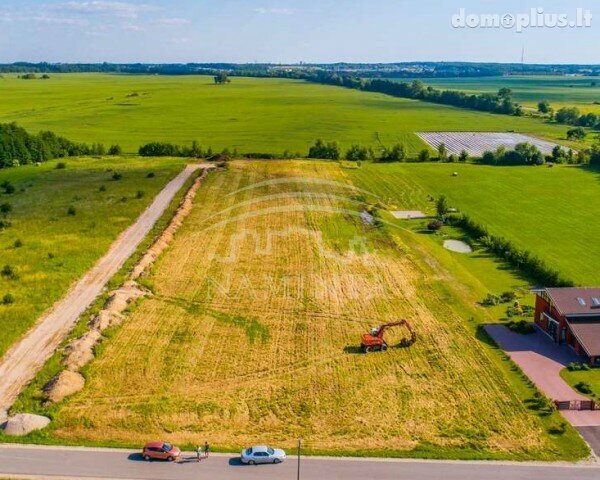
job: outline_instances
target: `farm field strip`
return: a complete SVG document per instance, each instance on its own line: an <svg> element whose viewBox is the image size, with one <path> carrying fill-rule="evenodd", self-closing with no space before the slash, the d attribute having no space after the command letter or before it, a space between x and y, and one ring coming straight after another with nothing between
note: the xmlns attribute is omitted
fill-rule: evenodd
<svg viewBox="0 0 600 480"><path fill-rule="evenodd" d="M515 131L563 143L568 128L536 119L490 114L366 92L287 79L234 77L229 85L215 85L211 77L197 76L110 75L96 74L55 74L43 82L22 81L14 75L4 75L0 95L0 122L15 122L32 131L51 130L72 140L89 143L120 144L127 153L137 152L141 144L154 141L164 141L189 145L195 139L205 148L211 146L216 152L226 148L243 153L260 152L280 154L284 152L304 155L317 138L338 142L343 150L356 143L379 149L381 141L387 147L402 141L408 154L414 156L426 146L413 132L420 131Z"/></svg>
<svg viewBox="0 0 600 480"><path fill-rule="evenodd" d="M170 248L157 263L148 279L155 291L111 337L87 371L87 388L59 407L51 434L57 439L79 442L138 442L152 435L191 445L207 438L226 449L261 441L291 446L294 438L303 437L308 450L353 453L383 449L398 453L431 448L468 457L501 455L507 458L549 458L556 453L539 420L526 409L485 349L440 295L436 278L415 263L410 252L397 246L386 233L362 223L352 212L353 203L339 198L352 196L347 175L336 163L288 162L232 162L228 171L210 174L196 198L195 206ZM402 317L412 321L420 338L413 347L370 356L356 354L360 335L371 326ZM319 177L339 182L339 188L301 180ZM405 334L393 331L388 340L394 346ZM332 195L298 196L297 192L328 193ZM251 201L273 195L268 205ZM266 181L260 188L244 188ZM267 181L293 178L292 182ZM265 239L273 239L268 249ZM284 208L280 213L270 207Z"/></svg>
<svg viewBox="0 0 600 480"><path fill-rule="evenodd" d="M551 154L557 144L545 141L526 135L515 133L468 132L420 132L416 134L428 144L436 150L443 143L450 154L458 155L464 150L470 155L476 157L481 157L485 151L496 151L500 146L512 151L518 143L528 143L534 145L544 154Z"/></svg>
<svg viewBox="0 0 600 480"><path fill-rule="evenodd" d="M576 106L583 112L589 112L600 113L600 83L597 77L537 76L529 76L514 75L501 77L474 77L452 78L425 78L421 79L428 85L442 89L460 90L470 93L496 93L500 89L506 87L512 89L514 98L519 102L531 109L536 109L539 101L548 100L555 109Z"/></svg>

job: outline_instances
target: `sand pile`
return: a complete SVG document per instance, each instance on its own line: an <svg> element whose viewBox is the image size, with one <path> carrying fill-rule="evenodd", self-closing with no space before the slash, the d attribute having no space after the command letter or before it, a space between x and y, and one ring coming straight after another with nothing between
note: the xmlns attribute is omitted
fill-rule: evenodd
<svg viewBox="0 0 600 480"><path fill-rule="evenodd" d="M79 373L68 370L64 370L56 376L43 388L46 395L46 399L51 402L59 402L65 398L83 389L85 382L85 378Z"/></svg>

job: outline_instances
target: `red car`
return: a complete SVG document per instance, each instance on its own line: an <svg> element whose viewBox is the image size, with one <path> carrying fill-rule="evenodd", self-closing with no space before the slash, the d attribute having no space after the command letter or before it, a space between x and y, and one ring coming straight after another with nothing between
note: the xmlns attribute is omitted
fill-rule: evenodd
<svg viewBox="0 0 600 480"><path fill-rule="evenodd" d="M177 447L169 443L161 442L149 442L144 447L142 453L143 458L147 461L154 460L165 460L171 462L178 459L181 454L181 450Z"/></svg>

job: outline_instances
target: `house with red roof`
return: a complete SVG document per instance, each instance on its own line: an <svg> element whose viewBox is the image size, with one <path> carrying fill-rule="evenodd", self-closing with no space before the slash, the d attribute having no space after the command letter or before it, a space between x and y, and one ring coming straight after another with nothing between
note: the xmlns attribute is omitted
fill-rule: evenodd
<svg viewBox="0 0 600 480"><path fill-rule="evenodd" d="M600 366L600 288L546 288L536 292L535 322L540 329L548 335L558 344L566 343L579 355L583 356L591 366Z"/></svg>

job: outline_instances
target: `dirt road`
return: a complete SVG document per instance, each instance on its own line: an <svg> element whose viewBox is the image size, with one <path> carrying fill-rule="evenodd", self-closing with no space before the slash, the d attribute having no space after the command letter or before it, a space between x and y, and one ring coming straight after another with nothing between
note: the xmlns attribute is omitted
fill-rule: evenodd
<svg viewBox="0 0 600 480"><path fill-rule="evenodd" d="M138 246L167 208L176 194L195 171L202 167L198 165L189 165L165 187L156 197L153 202L128 229L123 232L106 253L79 281L72 286L68 293L51 308L24 337L9 350L0 363L0 417L12 404L22 390L35 375L57 348L81 315L101 292L107 283L118 271L129 257L134 253Z"/></svg>

